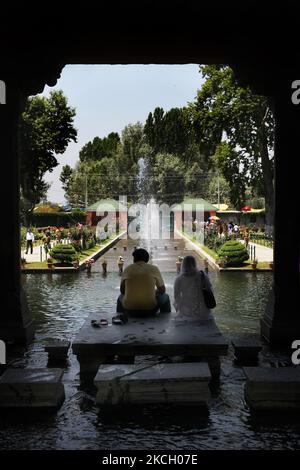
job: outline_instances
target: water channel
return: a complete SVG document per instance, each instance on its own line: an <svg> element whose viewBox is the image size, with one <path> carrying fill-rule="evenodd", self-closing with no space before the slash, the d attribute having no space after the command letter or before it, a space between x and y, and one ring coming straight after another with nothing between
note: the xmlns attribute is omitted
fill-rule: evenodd
<svg viewBox="0 0 300 470"><path fill-rule="evenodd" d="M300 427L297 423L267 422L253 419L244 401L243 393L244 379L242 369L234 364L232 350L222 361L221 383L211 402L209 416L205 419L192 413L181 416L179 411L168 415L144 412L130 416L125 420L117 414L107 421L99 415L95 406L93 391L80 389L78 364L75 356L70 354L64 377L66 399L60 410L52 416L5 416L0 423L0 449L181 449L197 450L206 449L294 449L300 447ZM119 290L120 278L118 274L116 260L121 254L125 259L125 264L131 261L131 254L134 242L124 251L125 241L121 241L105 255L108 262L108 275L102 275L101 257L93 266L91 274L85 272L55 275L46 274L24 275L23 282L36 326L36 337L34 342L21 358L14 363L15 367L47 367L47 356L43 348L48 338L64 338L72 340L88 315L92 313L97 318L110 318L115 311L115 303ZM219 329L229 338L235 335L257 334L259 330L259 319L263 312L272 280L272 273L221 273L210 270L209 274L216 294L217 306L214 312ZM182 241L174 241L167 243L162 242L151 245L152 261L160 266L169 295L173 298L173 284L176 274L174 265L178 255L191 253L193 249ZM203 261L197 257L199 267L203 267Z"/></svg>

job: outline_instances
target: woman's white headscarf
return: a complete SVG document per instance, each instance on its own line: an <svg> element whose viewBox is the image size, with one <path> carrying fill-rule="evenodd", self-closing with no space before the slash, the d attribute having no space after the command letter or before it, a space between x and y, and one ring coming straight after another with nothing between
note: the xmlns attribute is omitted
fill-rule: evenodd
<svg viewBox="0 0 300 470"><path fill-rule="evenodd" d="M196 259L192 256L189 255L184 258L182 262L181 271L180 275L175 278L174 287L174 304L177 314L174 320L181 322L191 321L204 322L213 319L210 309L208 309L205 303L203 295L202 287L201 271L197 268ZM207 286L211 288L210 282L207 276L205 274Z"/></svg>
<svg viewBox="0 0 300 470"><path fill-rule="evenodd" d="M183 259L181 267L181 274L186 275L193 275L197 273L198 271L197 267L196 260L193 256L189 255L190 256L187 256Z"/></svg>

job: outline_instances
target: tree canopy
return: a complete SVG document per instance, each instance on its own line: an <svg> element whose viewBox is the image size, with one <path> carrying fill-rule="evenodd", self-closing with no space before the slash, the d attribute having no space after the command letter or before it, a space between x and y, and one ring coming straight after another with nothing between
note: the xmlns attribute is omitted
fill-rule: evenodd
<svg viewBox="0 0 300 470"><path fill-rule="evenodd" d="M111 132L108 136L103 138L97 137L83 146L79 153L79 160L83 162L99 160L106 157L108 158L113 157L115 153L120 142L120 138L119 134L115 132Z"/></svg>
<svg viewBox="0 0 300 470"><path fill-rule="evenodd" d="M75 109L69 106L66 98L61 90L51 92L48 98L40 96L36 96L28 98L20 120L19 137L21 168L21 191L22 199L21 206L25 212L32 209L45 196L49 186L43 179L46 172L51 171L58 165L58 161L55 155L64 153L70 141L76 142L77 132L74 126Z"/></svg>
<svg viewBox="0 0 300 470"><path fill-rule="evenodd" d="M139 159L142 155L141 150L143 143L143 127L141 123L127 125L122 132L121 139L117 133L111 133L106 137L102 138L96 137L82 148L79 154L79 160L74 169L71 169L67 166L63 167L60 177L67 200L76 207L85 205L85 198L87 193L89 205L94 203L103 198L118 198L119 195L127 195L129 200L135 200L138 190L138 177L139 167L138 163ZM101 153L105 146L105 154Z"/></svg>
<svg viewBox="0 0 300 470"><path fill-rule="evenodd" d="M79 162L74 169L65 166L60 177L68 200L77 204L84 199L85 186L88 190L89 204L105 197L116 197L121 194L127 194L129 199L147 201L153 196L158 202L177 203L186 196L208 198L212 203L216 203L219 195L222 202L228 203L240 210L249 195L258 198L264 197L266 210L267 225L273 226L273 168L274 120L270 101L265 97L256 95L248 88L243 88L237 81L231 68L224 65L199 67L205 82L201 86L194 101L181 108L173 108L166 111L159 106L149 113L144 126L140 122L126 126L121 134L121 138L113 131L105 138L96 137L82 148L79 154Z"/></svg>
<svg viewBox="0 0 300 470"><path fill-rule="evenodd" d="M222 172L230 187L230 197L233 204L240 208L245 198L246 187L251 187L254 195L261 195L265 197L267 225L271 226L273 222L273 157L274 135L274 118L269 100L265 97L256 95L248 88L241 87L235 77L233 71L230 67L221 65L215 66L200 66L201 73L206 80L198 92L195 102L190 104L189 111L192 121L203 151L209 151L212 156L212 164Z"/></svg>

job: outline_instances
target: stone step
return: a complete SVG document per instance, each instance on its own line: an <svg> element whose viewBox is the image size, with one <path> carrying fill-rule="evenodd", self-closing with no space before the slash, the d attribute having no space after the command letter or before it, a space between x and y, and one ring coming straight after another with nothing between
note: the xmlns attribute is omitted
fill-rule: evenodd
<svg viewBox="0 0 300 470"><path fill-rule="evenodd" d="M64 371L61 369L49 369L45 368L33 369L22 369L12 368L6 370L0 378L0 408L58 408L63 402L65 398L64 386L62 383L62 378Z"/></svg>
<svg viewBox="0 0 300 470"><path fill-rule="evenodd" d="M45 352L48 352L49 362L61 361L65 361L67 358L69 349L71 344L70 341L66 340L53 340L45 345Z"/></svg>
<svg viewBox="0 0 300 470"><path fill-rule="evenodd" d="M257 361L258 359L258 353L263 349L259 341L255 339L240 338L236 338L231 341L233 346L236 359L240 362Z"/></svg>
<svg viewBox="0 0 300 470"><path fill-rule="evenodd" d="M294 367L285 367L279 368L245 367L243 368L246 378L245 391L245 398L247 403L251 409L256 411L279 410L300 410L300 368Z"/></svg>
<svg viewBox="0 0 300 470"><path fill-rule="evenodd" d="M147 405L162 403L167 404L171 403L181 405L207 405L210 398L210 391L208 386L211 379L210 371L207 363L163 363L142 367L134 364L130 365L101 365L94 380L94 382L98 390L96 400L98 405L142 404Z"/></svg>

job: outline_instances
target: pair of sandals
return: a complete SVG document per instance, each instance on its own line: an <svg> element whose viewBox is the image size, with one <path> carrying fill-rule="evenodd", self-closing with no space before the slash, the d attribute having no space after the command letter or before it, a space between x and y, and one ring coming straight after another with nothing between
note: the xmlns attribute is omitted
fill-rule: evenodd
<svg viewBox="0 0 300 470"><path fill-rule="evenodd" d="M128 318L127 317L123 312L112 317L112 323L115 324L120 325L124 324L128 322ZM108 324L108 320L106 319L100 319L99 321L95 320L91 320L91 326L95 328L100 328L103 326L107 326Z"/></svg>
<svg viewBox="0 0 300 470"><path fill-rule="evenodd" d="M120 313L112 317L112 323L115 324L121 325L126 323L128 322L128 318L126 314L122 313Z"/></svg>
<svg viewBox="0 0 300 470"><path fill-rule="evenodd" d="M107 326L108 324L108 320L106 319L100 319L99 321L95 320L91 320L91 326L95 328L101 328L101 326Z"/></svg>

